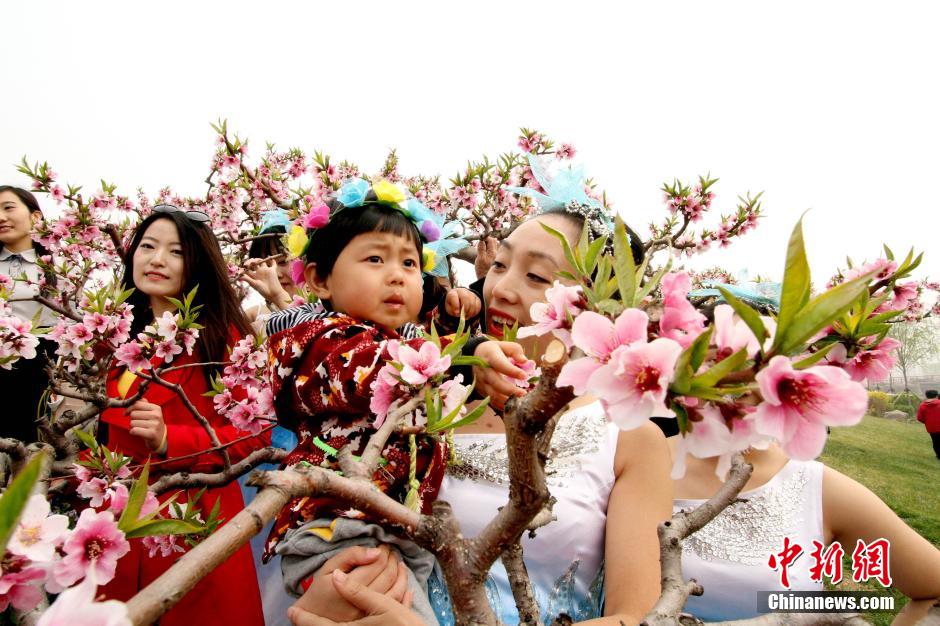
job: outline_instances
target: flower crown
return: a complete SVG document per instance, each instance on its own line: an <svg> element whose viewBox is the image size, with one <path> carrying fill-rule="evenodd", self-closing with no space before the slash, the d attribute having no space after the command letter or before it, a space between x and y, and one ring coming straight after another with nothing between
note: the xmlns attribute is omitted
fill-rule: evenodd
<svg viewBox="0 0 940 626"><path fill-rule="evenodd" d="M374 204L386 206L399 211L414 224L425 244L422 265L423 272L441 276L447 276L447 256L468 245L467 241L457 234L457 229L453 223L445 224L443 218L435 214L416 198L410 197L404 187L382 178L372 183L361 178L353 178L344 182L335 195L335 200L342 205L331 211L325 203L313 207L300 224L294 224L287 237L287 247L292 257L299 258L306 254L313 232L327 225L332 217L344 210ZM369 198L370 189L376 198Z"/></svg>

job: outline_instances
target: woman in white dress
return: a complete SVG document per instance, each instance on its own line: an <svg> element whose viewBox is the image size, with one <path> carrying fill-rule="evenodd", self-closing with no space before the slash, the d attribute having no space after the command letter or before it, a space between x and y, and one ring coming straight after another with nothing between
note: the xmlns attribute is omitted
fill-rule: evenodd
<svg viewBox="0 0 940 626"><path fill-rule="evenodd" d="M866 487L817 461L798 461L789 459L776 444L765 450L751 450L745 458L755 467L737 502L684 542L682 562L684 578L703 582L704 596L690 598L684 610L708 622L749 618L757 615L757 591L786 591L781 582L781 572L768 566L769 557L783 551L785 537L805 551L788 568L789 591L823 591L823 583L811 580L810 569L816 562L811 556L815 541L825 546L838 542L850 558L859 540L867 544L882 538L889 541L889 570L894 586L911 599L893 622L897 624L916 624L940 595L940 551L908 526L891 509ZM675 511L693 509L716 492L722 483L715 474L718 457L699 459L688 455L686 475L674 483ZM843 579L853 577L848 567L842 571ZM674 453L677 440L669 440Z"/></svg>
<svg viewBox="0 0 940 626"><path fill-rule="evenodd" d="M631 432L621 432L607 423L599 404L590 398L578 398L560 420L552 441L557 453L546 469L558 519L523 541L526 563L543 616L551 618L562 612L591 624L637 624L653 605L660 594L658 523L669 517L672 498L668 448L663 434L652 422ZM520 225L501 245L483 286L490 334L501 335L503 324L530 325L530 306L543 300L557 273L569 268L559 241L541 227L543 223L564 233L570 241L577 242L584 222L580 215L560 212L543 214ZM497 414L490 413L455 435L459 463L446 478L439 497L452 504L465 536L475 536L508 499L504 428ZM335 585L343 585L326 574L337 568L348 572L350 584L376 582L372 588L380 593L394 587L379 565L385 557L350 553L343 561L325 565L308 591L319 599L310 603L316 614L294 609L289 614L295 625L326 624L362 616L361 611L337 594ZM507 624L517 623L518 617L503 567L495 564L486 585L493 610ZM430 588L442 624L452 622L442 584ZM409 623L412 617L385 604L377 623ZM495 405L501 406L514 387L510 384L489 394ZM369 573L360 575L352 565L368 560ZM539 346L528 345L528 354L539 354Z"/></svg>

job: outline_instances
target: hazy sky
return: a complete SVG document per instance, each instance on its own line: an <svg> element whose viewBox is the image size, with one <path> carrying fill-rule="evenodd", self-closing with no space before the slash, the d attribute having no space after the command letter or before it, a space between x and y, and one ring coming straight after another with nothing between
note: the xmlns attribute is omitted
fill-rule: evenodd
<svg viewBox="0 0 940 626"><path fill-rule="evenodd" d="M660 2L621 7L611 2L419 2L186 2L6 2L1 5L0 72L5 90L0 112L0 182L25 183L13 166L25 153L32 160L48 160L66 181L93 187L104 177L128 193L140 185L152 193L166 183L185 193L201 193L213 147L209 122L224 116L232 129L252 139L256 156L268 141L348 158L374 172L390 146L398 147L403 173L454 173L471 158L513 149L518 126L535 127L578 148L577 156L631 224L641 226L664 215L659 188L664 180L710 173L720 177L716 207L730 209L739 193L764 190L766 216L760 228L728 249L708 254L703 262L779 276L789 230L804 210L811 267L820 283L848 254L858 260L875 256L884 240L897 249L912 246L927 251L924 274L940 279L937 176L940 150L938 114L939 7L927 2Z"/></svg>

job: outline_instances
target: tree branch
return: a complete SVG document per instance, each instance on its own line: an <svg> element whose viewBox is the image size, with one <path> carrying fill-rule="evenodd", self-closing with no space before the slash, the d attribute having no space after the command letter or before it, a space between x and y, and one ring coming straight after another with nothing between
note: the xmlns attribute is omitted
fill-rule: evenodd
<svg viewBox="0 0 940 626"><path fill-rule="evenodd" d="M171 383L161 378L155 370L151 376L138 371L138 376L172 390L179 396L187 408L204 429L214 447L218 448L223 460L223 466L227 471L231 465L231 460L227 450L223 447L214 429L205 417L201 415L186 394L181 385L175 383Z"/></svg>
<svg viewBox="0 0 940 626"><path fill-rule="evenodd" d="M202 487L220 487L228 484L239 477L263 463L272 462L280 463L287 455L287 451L279 448L269 447L254 451L240 461L217 473L195 473L181 472L163 476L150 485L150 490L159 495L169 490Z"/></svg>
<svg viewBox="0 0 940 626"><path fill-rule="evenodd" d="M660 523L658 530L660 545L661 579L662 593L652 610L646 616L640 626L674 626L690 595L702 595L703 588L694 580L684 581L681 565L682 541L700 529L733 503L751 475L752 467L739 452L733 457L727 480L712 498L695 509L675 514L671 520Z"/></svg>

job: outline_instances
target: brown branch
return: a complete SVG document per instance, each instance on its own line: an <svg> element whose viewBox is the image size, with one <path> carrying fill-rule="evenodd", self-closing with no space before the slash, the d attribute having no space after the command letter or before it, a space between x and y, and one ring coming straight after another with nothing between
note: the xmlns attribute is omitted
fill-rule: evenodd
<svg viewBox="0 0 940 626"><path fill-rule="evenodd" d="M255 438L275 428L277 424L272 424L265 427L256 435L249 434L222 444L218 447L209 448L196 452L149 463L150 468L158 467L165 464L197 457L231 447L236 444L249 439ZM129 467L132 471L143 467L143 464L139 464Z"/></svg>
<svg viewBox="0 0 940 626"><path fill-rule="evenodd" d="M185 554L169 569L127 602L128 613L131 623L137 626L151 625L164 613L171 608L205 576L226 560L263 528L281 509L287 502L290 496L289 492L277 487L268 487L259 492L253 501L201 543Z"/></svg>
<svg viewBox="0 0 940 626"><path fill-rule="evenodd" d="M9 438L0 438L0 452L9 455L14 464L17 464L27 457L27 447L23 442L17 439Z"/></svg>
<svg viewBox="0 0 940 626"><path fill-rule="evenodd" d="M163 476L153 483L149 489L157 495L173 489L184 489L200 487L220 487L228 484L239 477L263 463L274 462L280 463L287 455L287 451L279 448L269 447L254 451L240 461L217 473L194 473L182 472Z"/></svg>
<svg viewBox="0 0 940 626"><path fill-rule="evenodd" d="M515 542L502 555L501 560L506 570L509 582L518 611L520 626L543 626L540 618L541 612L537 603L523 557L523 550L520 542Z"/></svg>
<svg viewBox="0 0 940 626"><path fill-rule="evenodd" d="M229 237L220 238L220 242L235 245L239 245L252 242L254 240L271 238L276 237L282 237L284 233L266 233L234 240Z"/></svg>
<svg viewBox="0 0 940 626"><path fill-rule="evenodd" d="M703 588L694 580L684 581L681 565L682 541L703 527L734 502L749 478L753 469L740 453L734 455L726 482L721 487L709 500L693 510L675 514L672 519L660 524L658 530L660 546L661 582L662 593L653 608L646 616L640 626L673 626L682 610L690 595L702 595Z"/></svg>
<svg viewBox="0 0 940 626"><path fill-rule="evenodd" d="M63 306L44 296L40 295L35 295L32 299L41 304L65 317L77 322L82 322L82 317L72 310Z"/></svg>
<svg viewBox="0 0 940 626"><path fill-rule="evenodd" d="M347 446L340 450L337 456L338 463L345 474L351 478L370 481L379 464L383 450L388 439L398 428L402 420L413 411L424 399L423 392L417 394L404 404L391 410L380 428L369 439L359 461L353 459L351 446Z"/></svg>
<svg viewBox="0 0 940 626"><path fill-rule="evenodd" d="M124 261L124 255L123 244L121 240L115 224L107 224L104 229L104 230L110 237L116 253L122 262Z"/></svg>

